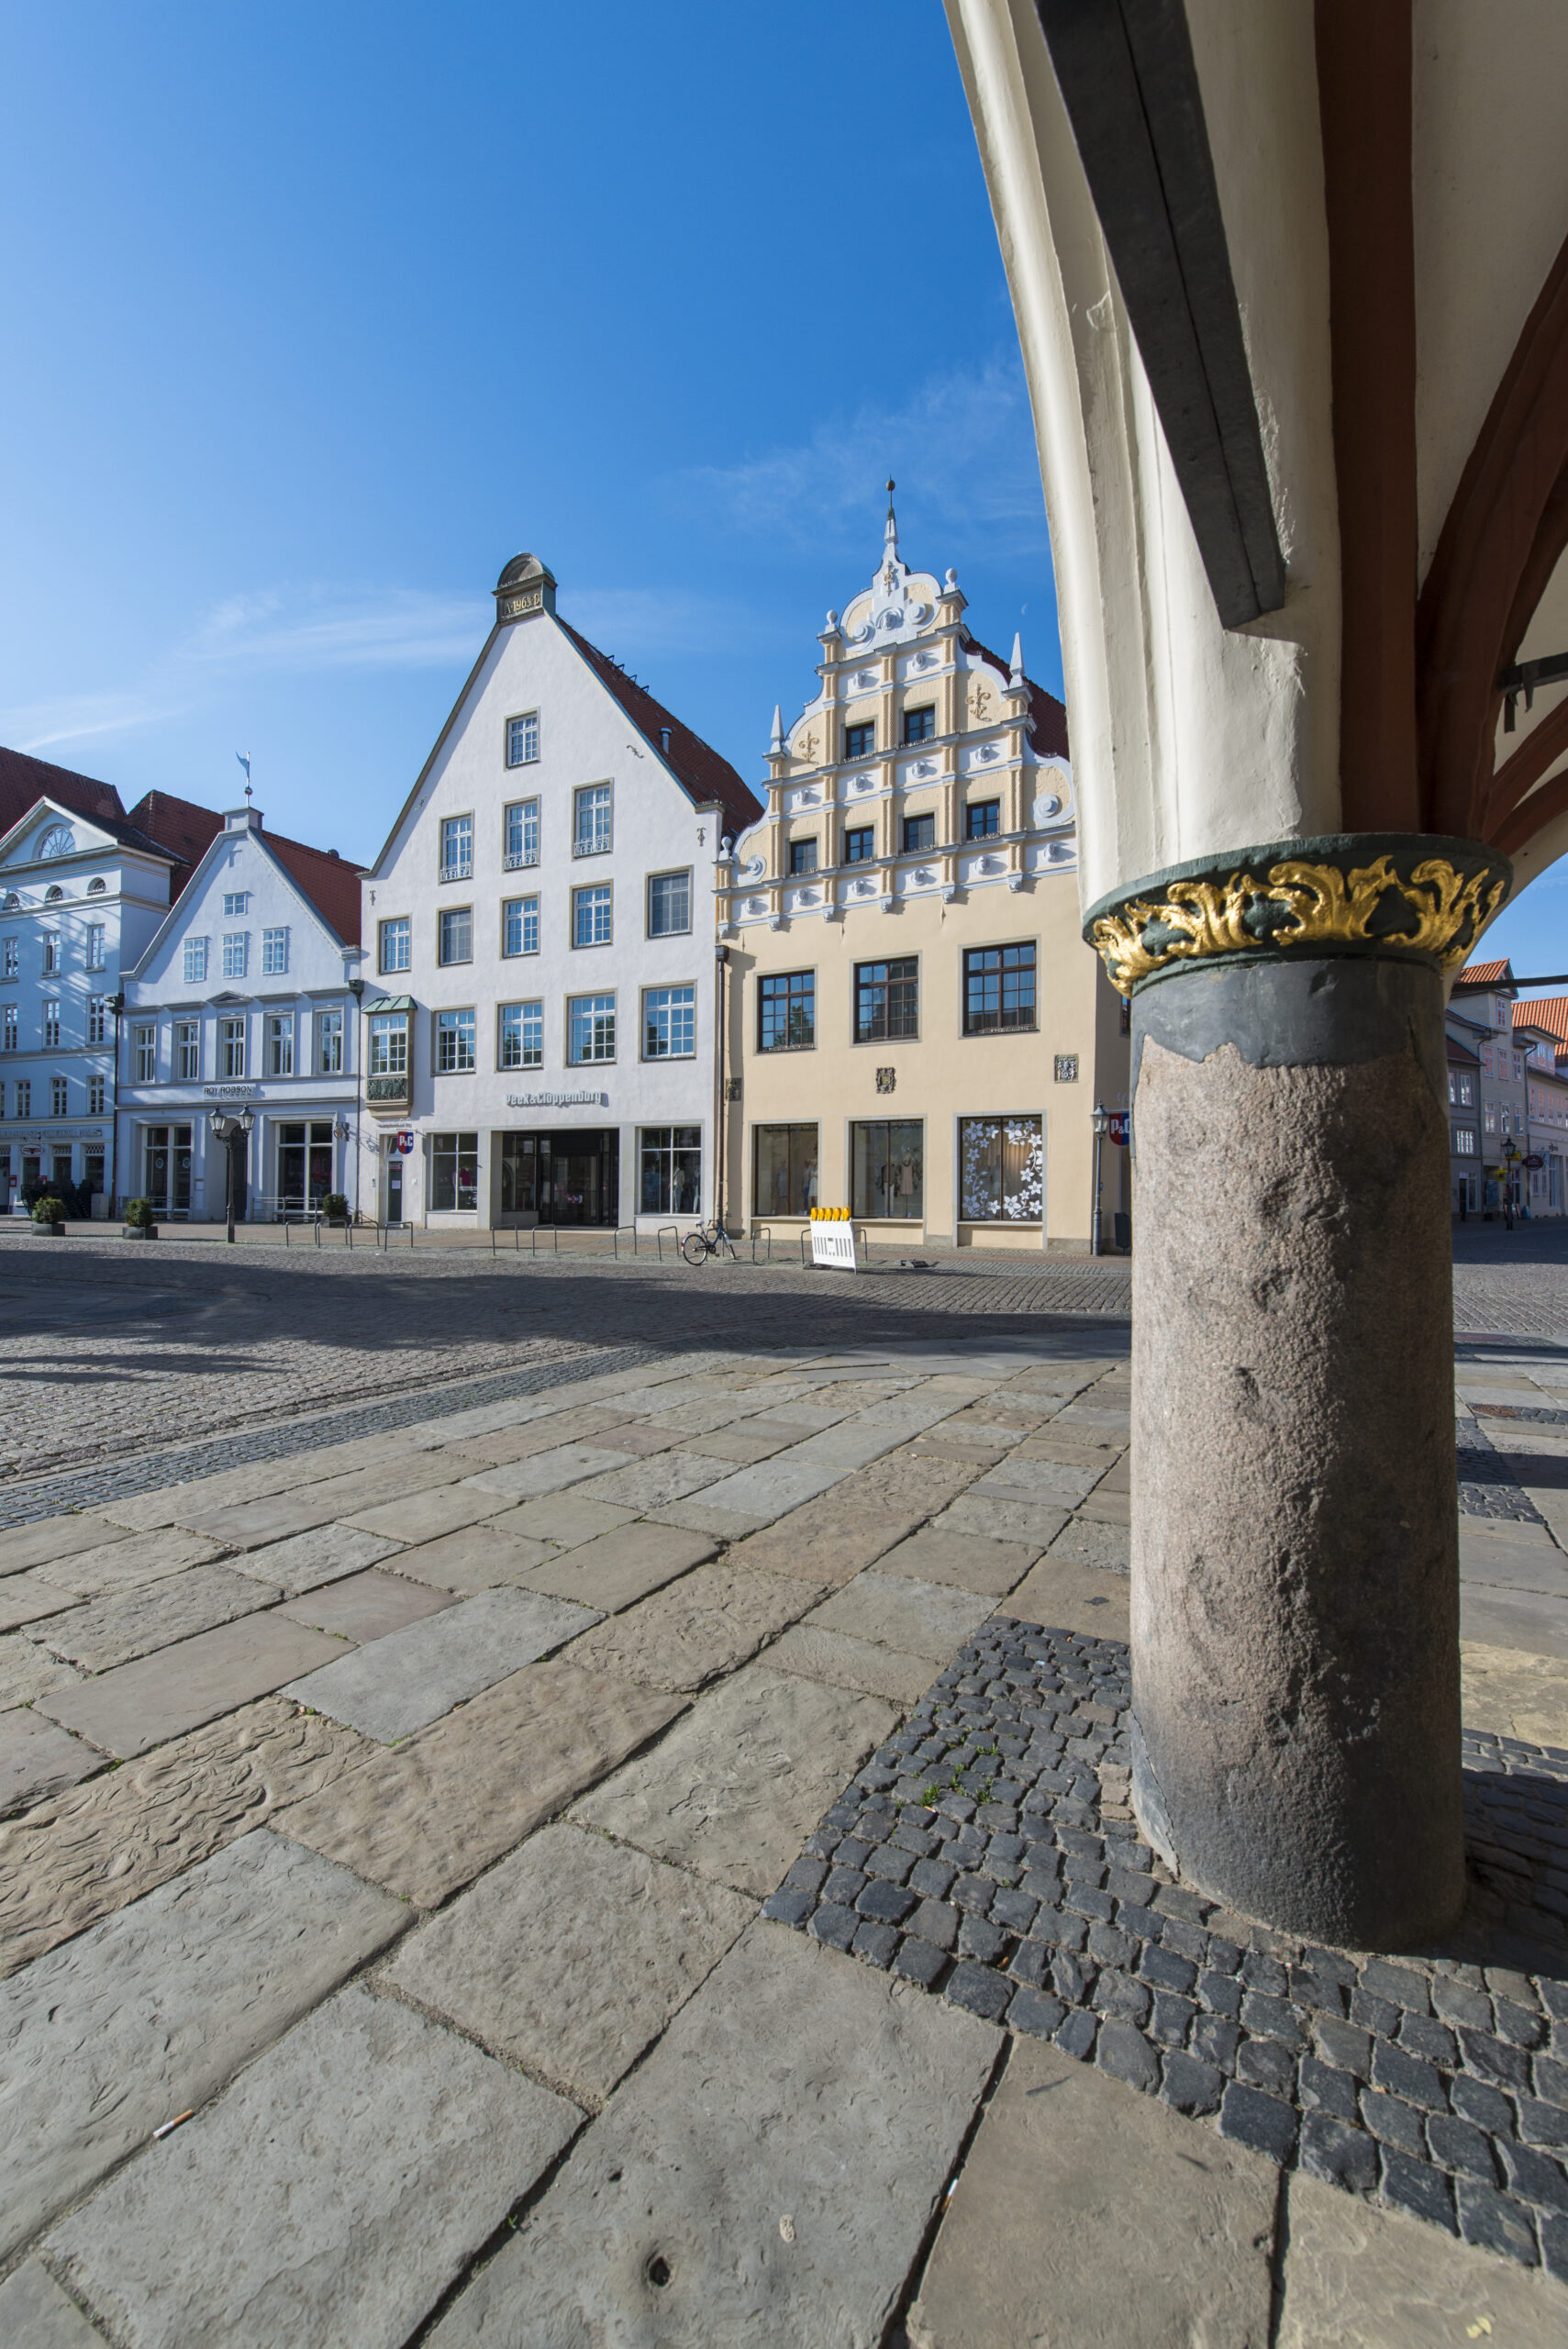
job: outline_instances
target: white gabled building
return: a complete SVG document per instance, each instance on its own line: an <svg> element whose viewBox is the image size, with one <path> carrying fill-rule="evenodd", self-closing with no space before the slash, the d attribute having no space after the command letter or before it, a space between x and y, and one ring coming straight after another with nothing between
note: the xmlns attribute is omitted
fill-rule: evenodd
<svg viewBox="0 0 1568 2349"><path fill-rule="evenodd" d="M0 1206L17 1212L43 1186L61 1196L72 1189L105 1203L113 1192L115 1006L124 968L136 959L168 912L172 874L180 861L132 823L101 813L89 816L51 796L43 796L0 840Z"/></svg>
<svg viewBox="0 0 1568 2349"><path fill-rule="evenodd" d="M117 1197L147 1197L161 1219L220 1220L226 1215L231 1152L236 1215L264 1221L313 1212L328 1192L359 1205L358 1016L360 869L336 855L265 832L261 812L247 805L220 815L158 795L153 815L161 836L202 851L185 886L127 976L119 1052ZM225 1141L212 1129L215 1110L227 1119L250 1113L252 1130Z"/></svg>
<svg viewBox="0 0 1568 2349"><path fill-rule="evenodd" d="M714 885L722 844L756 820L762 807L730 765L556 613L556 582L539 560L524 554L506 565L496 589L496 624L364 887L364 941L375 984L365 993L367 1111L381 1131L376 1199L382 1219L505 1225L660 1223L712 1212L716 1102Z"/></svg>

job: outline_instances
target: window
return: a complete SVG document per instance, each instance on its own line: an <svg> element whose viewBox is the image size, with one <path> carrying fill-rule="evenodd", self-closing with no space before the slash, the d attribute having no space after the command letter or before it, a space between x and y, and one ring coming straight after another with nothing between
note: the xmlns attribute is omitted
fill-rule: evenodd
<svg viewBox="0 0 1568 2349"><path fill-rule="evenodd" d="M183 942L183 979L185 985L203 985L207 980L209 939L204 937L187 937Z"/></svg>
<svg viewBox="0 0 1568 2349"><path fill-rule="evenodd" d="M906 745L918 744L934 739L936 731L936 717L934 706L928 705L906 709L904 716L903 740Z"/></svg>
<svg viewBox="0 0 1568 2349"><path fill-rule="evenodd" d="M0 976L6 980L17 980L19 973L19 943L17 936L8 936L0 944Z"/></svg>
<svg viewBox="0 0 1568 2349"><path fill-rule="evenodd" d="M381 921L378 926L378 971L383 974L407 972L411 964L411 920L403 916Z"/></svg>
<svg viewBox="0 0 1568 2349"><path fill-rule="evenodd" d="M660 1127L639 1130L639 1209L644 1214L697 1215L700 1211L701 1187L701 1133L697 1127Z"/></svg>
<svg viewBox="0 0 1568 2349"><path fill-rule="evenodd" d="M102 996L88 999L86 1041L89 1045L103 1045L106 1041L108 999Z"/></svg>
<svg viewBox="0 0 1568 2349"><path fill-rule="evenodd" d="M243 1016L224 1018L219 1024L220 1074L226 1080L243 1079L246 1074L246 1021Z"/></svg>
<svg viewBox="0 0 1568 2349"><path fill-rule="evenodd" d="M91 972L101 971L105 968L106 928L103 923L91 923L86 926L84 968Z"/></svg>
<svg viewBox="0 0 1568 2349"><path fill-rule="evenodd" d="M321 1074L340 1074L343 1071L343 1012L339 1009L318 1010L316 1016L316 1071Z"/></svg>
<svg viewBox="0 0 1568 2349"><path fill-rule="evenodd" d="M174 1026L174 1055L176 1074L179 1081L193 1082L200 1079L200 1026L198 1020L178 1020Z"/></svg>
<svg viewBox="0 0 1568 2349"><path fill-rule="evenodd" d="M652 938L688 933L691 929L691 874L688 870L649 876L648 936Z"/></svg>
<svg viewBox="0 0 1568 2349"><path fill-rule="evenodd" d="M68 1086L66 1078L58 1075L51 1078L51 1115L57 1118L64 1118L68 1113Z"/></svg>
<svg viewBox="0 0 1568 2349"><path fill-rule="evenodd" d="M17 1119L25 1119L30 1117L30 1080L18 1080L15 1086L15 1112Z"/></svg>
<svg viewBox="0 0 1568 2349"><path fill-rule="evenodd" d="M262 934L262 975L280 975L288 973L289 928L264 928Z"/></svg>
<svg viewBox="0 0 1568 2349"><path fill-rule="evenodd" d="M538 953L539 949L539 898L535 895L502 903L502 952L504 958Z"/></svg>
<svg viewBox="0 0 1568 2349"><path fill-rule="evenodd" d="M914 1038L917 1035L917 962L914 957L889 962L856 965L856 1039L858 1042Z"/></svg>
<svg viewBox="0 0 1568 2349"><path fill-rule="evenodd" d="M612 845L612 788L607 783L579 788L574 794L573 855L584 855L608 852Z"/></svg>
<svg viewBox="0 0 1568 2349"><path fill-rule="evenodd" d="M843 861L847 864L873 861L875 854L875 833L873 825L846 829L843 837Z"/></svg>
<svg viewBox="0 0 1568 2349"><path fill-rule="evenodd" d="M249 932L228 932L223 937L222 975L226 978L242 978L247 976Z"/></svg>
<svg viewBox="0 0 1568 2349"><path fill-rule="evenodd" d="M133 1058L137 1083L143 1084L156 1082L157 1072L156 1027L151 1023L137 1025L132 1031Z"/></svg>
<svg viewBox="0 0 1568 2349"><path fill-rule="evenodd" d="M1496 1135L1498 1130L1497 1121L1497 1111L1495 1104L1485 1104L1483 1109L1483 1126L1485 1132L1490 1135Z"/></svg>
<svg viewBox="0 0 1568 2349"><path fill-rule="evenodd" d="M1043 1191L1043 1137L1040 1117L965 1119L960 1121L961 1219L973 1221L1041 1221Z"/></svg>
<svg viewBox="0 0 1568 2349"><path fill-rule="evenodd" d="M266 1023L266 1074L272 1077L291 1077L294 1073L295 1043L294 1014L286 1013L279 1015L269 1015Z"/></svg>
<svg viewBox="0 0 1568 2349"><path fill-rule="evenodd" d="M1479 1147L1477 1132L1473 1126L1455 1124L1452 1129L1452 1151L1454 1154L1469 1156L1478 1154Z"/></svg>
<svg viewBox="0 0 1568 2349"><path fill-rule="evenodd" d="M476 1035L475 1014L473 1008L464 1008L436 1013L436 1074L471 1073L476 1066Z"/></svg>
<svg viewBox="0 0 1568 2349"><path fill-rule="evenodd" d="M539 754L539 715L537 711L511 718L506 723L506 765L512 767L538 762Z"/></svg>
<svg viewBox="0 0 1568 2349"><path fill-rule="evenodd" d="M42 939L42 968L46 974L56 974L61 969L59 933L45 932Z"/></svg>
<svg viewBox="0 0 1568 2349"><path fill-rule="evenodd" d="M923 1217L923 1126L919 1120L857 1123L851 1127L851 1207L857 1218L920 1220Z"/></svg>
<svg viewBox="0 0 1568 2349"><path fill-rule="evenodd" d="M498 1065L501 1069L537 1068L543 1064L543 1008L541 1001L530 1001L499 1006Z"/></svg>
<svg viewBox="0 0 1568 2349"><path fill-rule="evenodd" d="M643 990L643 1059L695 1056L695 985Z"/></svg>
<svg viewBox="0 0 1568 2349"><path fill-rule="evenodd" d="M62 901L64 894L63 889L57 885L48 888L45 893L45 904L53 904Z"/></svg>
<svg viewBox="0 0 1568 2349"><path fill-rule="evenodd" d="M223 918L229 920L244 918L248 913L249 891L226 893L223 896Z"/></svg>
<svg viewBox="0 0 1568 2349"><path fill-rule="evenodd" d="M370 1037L369 1076L398 1079L406 1075L407 1068L407 1030L406 1014L372 1014L369 1023Z"/></svg>
<svg viewBox="0 0 1568 2349"><path fill-rule="evenodd" d="M42 1005L42 1041L45 1049L58 1049L61 1041L61 1005L58 1000L45 999Z"/></svg>
<svg viewBox="0 0 1568 2349"><path fill-rule="evenodd" d="M844 740L844 759L851 762L870 757L874 751L875 731L874 723L869 721L846 726Z"/></svg>
<svg viewBox="0 0 1568 2349"><path fill-rule="evenodd" d="M0 1047L8 1052L18 1050L18 1018L17 1008L13 1002L4 1006L3 1029L0 1032Z"/></svg>
<svg viewBox="0 0 1568 2349"><path fill-rule="evenodd" d="M106 1078L101 1074L94 1074L87 1079L87 1108L89 1116L101 1116L105 1114L106 1099ZM90 1187L101 1190L103 1186L101 1179Z"/></svg>
<svg viewBox="0 0 1568 2349"><path fill-rule="evenodd" d="M1449 1076L1449 1097L1451 1105L1468 1107L1473 1106L1473 1079L1468 1072L1450 1070Z"/></svg>
<svg viewBox="0 0 1568 2349"><path fill-rule="evenodd" d="M443 910L439 917L439 963L442 967L470 963L473 959L473 928L472 908L467 907Z"/></svg>
<svg viewBox="0 0 1568 2349"><path fill-rule="evenodd" d="M963 1030L966 1035L1036 1027L1036 950L1033 942L966 951L963 959L964 985Z"/></svg>
<svg viewBox="0 0 1568 2349"><path fill-rule="evenodd" d="M95 877L89 882L87 895L92 896L97 896L106 894L106 886L105 880L100 877Z"/></svg>
<svg viewBox="0 0 1568 2349"><path fill-rule="evenodd" d="M903 823L903 849L905 853L929 853L935 847L935 817L931 812L905 817Z"/></svg>
<svg viewBox="0 0 1568 2349"><path fill-rule="evenodd" d="M812 1048L815 1042L815 973L810 971L762 976L758 981L758 1051L763 1052Z"/></svg>
<svg viewBox="0 0 1568 2349"><path fill-rule="evenodd" d="M574 947L596 946L611 942L611 887L606 885L573 890L573 943Z"/></svg>
<svg viewBox="0 0 1568 2349"><path fill-rule="evenodd" d="M793 840L788 847L788 871L792 876L814 874L817 869L817 841L814 838Z"/></svg>
<svg viewBox="0 0 1568 2349"><path fill-rule="evenodd" d="M539 802L536 797L508 805L504 813L504 866L508 870L539 864Z"/></svg>
<svg viewBox="0 0 1568 2349"><path fill-rule="evenodd" d="M569 998L569 1060L573 1065L614 1062L617 1028L614 994Z"/></svg>
<svg viewBox="0 0 1568 2349"><path fill-rule="evenodd" d="M818 1201L818 1129L815 1123L788 1125L761 1125L755 1129L754 1208L759 1215L805 1217Z"/></svg>
<svg viewBox="0 0 1568 2349"><path fill-rule="evenodd" d="M965 812L965 837L971 841L997 837L1000 830L1000 803L996 800L968 803Z"/></svg>
<svg viewBox="0 0 1568 2349"><path fill-rule="evenodd" d="M430 1207L433 1211L474 1210L477 1206L478 1178L478 1133L435 1133L430 1140Z"/></svg>
<svg viewBox="0 0 1568 2349"><path fill-rule="evenodd" d="M442 819L440 826L440 856L439 879L444 882L471 877L473 870L473 826L472 814Z"/></svg>

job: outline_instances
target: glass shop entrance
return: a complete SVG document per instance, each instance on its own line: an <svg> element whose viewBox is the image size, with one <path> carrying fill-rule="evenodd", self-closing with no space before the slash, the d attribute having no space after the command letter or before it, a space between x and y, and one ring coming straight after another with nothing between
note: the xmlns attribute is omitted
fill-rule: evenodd
<svg viewBox="0 0 1568 2349"><path fill-rule="evenodd" d="M500 1134L500 1197L498 1219L502 1225L616 1226L618 1219L619 1169L618 1130L509 1132Z"/></svg>

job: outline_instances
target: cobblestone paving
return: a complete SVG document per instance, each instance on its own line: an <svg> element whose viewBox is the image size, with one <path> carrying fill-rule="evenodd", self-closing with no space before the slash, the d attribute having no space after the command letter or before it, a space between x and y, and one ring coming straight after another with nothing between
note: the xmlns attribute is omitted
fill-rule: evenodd
<svg viewBox="0 0 1568 2349"><path fill-rule="evenodd" d="M1450 1953L1396 1960L1318 1948L1249 1922L1175 1882L1139 1837L1129 1804L1129 1653L1125 1646L1004 1620L971 1643L832 1805L763 1913L1012 2030L1041 2037L1282 2163L1410 2211L1468 2241L1568 2278L1568 1752L1466 1734L1466 1815L1473 1897L1466 1928Z"/></svg>
<svg viewBox="0 0 1568 2349"><path fill-rule="evenodd" d="M561 1346L537 1345L529 1349L529 1366L485 1377L462 1379L448 1386L384 1397L341 1410L225 1433L194 1443L157 1448L66 1475L28 1478L0 1488L0 1529L33 1522L268 1460L277 1460L513 1399L521 1399L582 1378L626 1369L653 1358L650 1348L584 1349L573 1353Z"/></svg>
<svg viewBox="0 0 1568 2349"><path fill-rule="evenodd" d="M740 1324L756 1345L906 1343L962 1331L964 1342L1038 1336L1042 1318L1125 1310L1125 1264L1048 1266L1028 1279L883 1268L850 1278L750 1264L704 1266L573 1254L510 1257L434 1246L406 1254L369 1250L226 1251L208 1243L156 1242L156 1260L121 1241L68 1241L57 1249L0 1231L0 1315L7 1330L0 1377L6 1408L0 1440L0 1477L132 1450L153 1430L192 1434L367 1395L391 1393L516 1364L518 1348L542 1341L683 1345L732 1342Z"/></svg>
<svg viewBox="0 0 1568 2349"><path fill-rule="evenodd" d="M1543 1523L1540 1514L1521 1487L1513 1466L1496 1452L1485 1433L1475 1421L1460 1422L1457 1459L1461 1511L1469 1515L1523 1522Z"/></svg>

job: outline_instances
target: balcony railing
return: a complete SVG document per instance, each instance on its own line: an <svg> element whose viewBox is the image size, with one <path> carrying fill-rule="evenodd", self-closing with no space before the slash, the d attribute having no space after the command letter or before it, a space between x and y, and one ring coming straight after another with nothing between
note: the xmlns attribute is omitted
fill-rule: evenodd
<svg viewBox="0 0 1568 2349"><path fill-rule="evenodd" d="M406 1107L409 1097L409 1075L406 1071L402 1074L372 1075L366 1081L366 1095L368 1102L373 1106L392 1107Z"/></svg>

